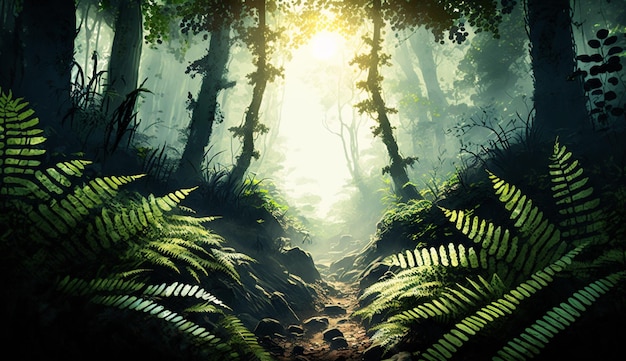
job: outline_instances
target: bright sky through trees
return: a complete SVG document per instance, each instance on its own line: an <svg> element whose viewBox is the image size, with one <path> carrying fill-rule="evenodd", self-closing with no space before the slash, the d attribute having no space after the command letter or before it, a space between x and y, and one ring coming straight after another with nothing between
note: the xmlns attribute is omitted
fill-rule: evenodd
<svg viewBox="0 0 626 361"><path fill-rule="evenodd" d="M350 178L343 152L340 139L323 127L324 111L320 103L322 89L317 89L310 81L310 75L319 64L335 67L343 61L339 55L342 44L345 40L337 33L322 31L314 36L308 45L296 50L291 61L285 67L285 96L282 111L282 120L279 131L286 139L286 146L288 150L285 154L286 177L280 181L286 186L284 190L297 206L304 207L308 206L306 199L310 196L319 198L321 203L317 205L316 215L324 219L334 203L348 195L345 187ZM328 79L329 86L336 87L336 79ZM342 65L348 71L350 65L346 62ZM362 141L370 144L371 136Z"/></svg>
<svg viewBox="0 0 626 361"><path fill-rule="evenodd" d="M323 60L327 60L336 55L343 39L339 34L333 32L325 31L321 31L314 36L311 41L311 51L313 55L316 59Z"/></svg>

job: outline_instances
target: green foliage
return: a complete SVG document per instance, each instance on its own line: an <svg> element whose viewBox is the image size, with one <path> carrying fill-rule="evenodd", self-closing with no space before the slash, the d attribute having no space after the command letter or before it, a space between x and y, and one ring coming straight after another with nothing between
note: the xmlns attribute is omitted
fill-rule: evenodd
<svg viewBox="0 0 626 361"><path fill-rule="evenodd" d="M624 115L625 107L619 94L625 88L619 73L624 69L620 58L624 56L624 42L619 39L625 34L612 34L606 29L599 29L593 38L587 41L588 46L596 52L589 54L580 54L575 58L581 66L572 74L571 78L579 76L583 78L584 89L589 99L589 106L594 126L605 128L609 126Z"/></svg>
<svg viewBox="0 0 626 361"><path fill-rule="evenodd" d="M202 326L202 319L191 315L197 312L225 315L229 308L198 284L208 277L221 276L239 282L235 266L241 262L252 262L251 257L221 248L223 239L203 226L214 217L199 218L187 215L179 205L195 188L178 190L160 197L122 193L121 187L138 179L144 175L100 177L86 181L83 172L90 162L81 160L64 161L44 169L42 160L45 155L43 131L38 128L38 120L25 101L0 92L0 222L5 230L0 238L1 263L7 268L1 277L12 285L12 292L3 301L7 307L22 304L19 314L9 314L6 320L7 327L19 327L23 315L36 315L41 308L57 309L47 313L45 324L64 322L61 310L68 301L78 299L110 308L135 312L163 322L169 334L184 334L201 353L207 351L217 359L235 359L250 352L265 357L255 340L248 338L236 345L229 340L234 336L227 333L219 335L213 325ZM28 328L29 333L46 332L37 328L37 322ZM156 285L146 281L152 278L160 279ZM191 305L184 306L188 301L175 301L180 298L193 301ZM172 280L172 276L189 281Z"/></svg>
<svg viewBox="0 0 626 361"><path fill-rule="evenodd" d="M575 320L592 311L591 307L601 295L622 284L626 275L623 239L611 240L606 236L605 215L582 168L569 151L556 141L550 158L549 171L552 195L557 211L549 218L517 187L488 172L495 194L509 215L509 225L497 225L468 211L441 209L450 222L473 242L469 246L454 242L436 247L422 246L390 256L386 262L400 269L395 276L373 285L362 293L362 301L376 296L372 303L359 310L354 314L367 320L386 318L375 326L374 339L388 347L400 344L418 327L432 328L435 323L448 330L425 344L417 355L424 360L450 360L468 344L490 342L484 352L494 352L494 359L526 359L538 355L556 335L569 329Z"/></svg>

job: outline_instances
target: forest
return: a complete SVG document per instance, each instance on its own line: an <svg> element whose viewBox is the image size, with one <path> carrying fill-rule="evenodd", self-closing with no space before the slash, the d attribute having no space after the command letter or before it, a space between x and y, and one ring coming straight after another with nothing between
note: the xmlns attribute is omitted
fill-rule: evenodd
<svg viewBox="0 0 626 361"><path fill-rule="evenodd" d="M626 313L626 91L626 0L613 0L0 0L0 253L4 360L257 360L261 361L498 360L622 360Z"/></svg>

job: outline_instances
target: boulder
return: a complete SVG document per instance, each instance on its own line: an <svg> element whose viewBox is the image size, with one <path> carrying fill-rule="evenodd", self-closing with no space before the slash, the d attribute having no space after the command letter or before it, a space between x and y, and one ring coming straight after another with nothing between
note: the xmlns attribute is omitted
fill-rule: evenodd
<svg viewBox="0 0 626 361"><path fill-rule="evenodd" d="M326 330L323 334L323 338L324 340L329 342L332 341L333 338L338 337L342 337L344 336L342 332L339 329L335 328L334 328Z"/></svg>
<svg viewBox="0 0 626 361"><path fill-rule="evenodd" d="M333 350L343 349L348 348L348 344L345 338L341 336L337 336L339 337L334 337L330 342L330 349Z"/></svg>
<svg viewBox="0 0 626 361"><path fill-rule="evenodd" d="M283 321L287 323L299 323L300 319L299 318L294 311L287 302L283 293L276 291L270 295L270 300L275 312L276 317Z"/></svg>
<svg viewBox="0 0 626 361"><path fill-rule="evenodd" d="M364 271L359 284L359 289L363 290L372 285L378 281L384 278L386 273L390 270L390 266L385 264L381 262L374 263Z"/></svg>
<svg viewBox="0 0 626 361"><path fill-rule="evenodd" d="M362 356L362 360L365 361L379 361L381 360L384 353L384 349L381 345L375 344L374 344L368 348L363 352Z"/></svg>
<svg viewBox="0 0 626 361"><path fill-rule="evenodd" d="M342 307L338 305L325 305L324 308L324 314L331 316L336 316L346 314L346 310Z"/></svg>
<svg viewBox="0 0 626 361"><path fill-rule="evenodd" d="M285 330L279 321L271 318L262 318L257 324L253 332L257 336L262 338L263 337L268 336L272 337L276 334L285 336Z"/></svg>
<svg viewBox="0 0 626 361"><path fill-rule="evenodd" d="M311 317L311 318L304 320L303 325L306 331L310 333L314 333L319 332L327 328L329 324L329 322L328 318L324 317Z"/></svg>
<svg viewBox="0 0 626 361"><path fill-rule="evenodd" d="M321 279L319 272L315 266L311 254L297 247L282 249L281 252L281 260L284 267L290 272L298 276L308 283L313 283Z"/></svg>

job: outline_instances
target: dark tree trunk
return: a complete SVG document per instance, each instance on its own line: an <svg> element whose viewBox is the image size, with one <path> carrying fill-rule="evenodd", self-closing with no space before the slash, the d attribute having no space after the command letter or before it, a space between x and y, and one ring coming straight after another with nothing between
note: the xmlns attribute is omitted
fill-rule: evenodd
<svg viewBox="0 0 626 361"><path fill-rule="evenodd" d="M182 155L176 177L182 182L195 182L201 178L201 168L205 153L205 148L208 146L213 127L218 111L218 96L221 90L225 89L227 85L224 76L227 71L227 63L229 58L230 40L230 30L227 26L212 33L208 53L202 61L203 67L203 76L201 88L196 101L194 103L192 116L189 128L189 136Z"/></svg>
<svg viewBox="0 0 626 361"><path fill-rule="evenodd" d="M61 129L62 120L68 113L71 106L70 93L71 70L76 32L76 19L74 2L65 0L51 0L47 1L25 0L21 3L22 12L9 14L3 13L2 35L0 46L0 85L4 91L12 90L15 96L24 97L35 111L40 120L41 125L45 130L51 147L66 143L73 137ZM11 2L2 2L2 7L9 6ZM4 13L16 9L2 9Z"/></svg>
<svg viewBox="0 0 626 361"><path fill-rule="evenodd" d="M257 50L257 69L253 76L254 84L252 99L246 113L244 124L240 131L243 144L241 154L237 157L237 161L230 174L230 180L235 183L241 183L251 163L252 158L258 157L254 144L254 135L259 126L259 111L268 81L267 66L267 57L265 33L266 25L266 17L265 0L260 0L258 10L258 25L255 39Z"/></svg>
<svg viewBox="0 0 626 361"><path fill-rule="evenodd" d="M576 68L572 27L571 10L569 0L528 0L526 9L531 47L532 68L534 76L534 101L536 113L534 126L540 138L547 141L553 141L558 134L562 138L578 133L589 124L583 88L579 79L573 80L567 80Z"/></svg>
<svg viewBox="0 0 626 361"><path fill-rule="evenodd" d="M370 55L370 65L368 70L367 85L369 91L372 97L372 101L376 111L379 128L379 134L385 144L391 162L388 168L389 173L393 181L396 194L400 197L402 201L407 201L411 199L422 199L415 186L410 183L406 170L407 165L406 160L401 155L387 114L388 110L382 97L381 93L378 67L379 65L379 56L381 37L381 30L383 23L381 12L381 5L380 0L373 0L372 18L374 26L372 42L372 49Z"/></svg>
<svg viewBox="0 0 626 361"><path fill-rule="evenodd" d="M125 0L119 2L116 13L115 28L115 33L112 46L107 77L108 81L105 99L105 107L111 115L120 105L128 94L137 88L138 84L138 77L143 37L142 13L141 8L141 0Z"/></svg>
<svg viewBox="0 0 626 361"><path fill-rule="evenodd" d="M15 91L15 82L19 71L21 76L22 71L21 67L22 63L23 52L19 43L20 41L17 24L18 20L18 13L17 0L2 0L0 9L0 87L5 92L11 90Z"/></svg>

